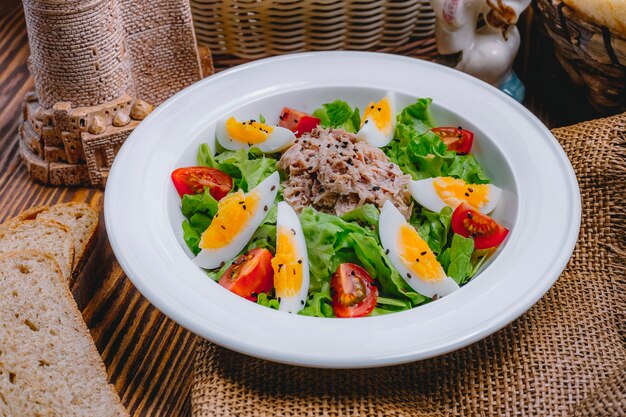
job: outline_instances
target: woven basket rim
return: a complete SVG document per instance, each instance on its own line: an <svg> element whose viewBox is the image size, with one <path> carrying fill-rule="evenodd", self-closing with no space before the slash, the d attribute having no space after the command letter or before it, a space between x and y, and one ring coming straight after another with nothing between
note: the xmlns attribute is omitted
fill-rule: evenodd
<svg viewBox="0 0 626 417"><path fill-rule="evenodd" d="M561 3L563 9L567 9L570 14L570 16L566 16L568 19L585 26L594 28L598 32L603 32L603 28L609 31L612 37L626 42L626 35L619 32L616 32L607 26L606 26L594 21L578 12L562 0L547 0L546 2L558 12L558 8ZM572 16L575 18L570 18Z"/></svg>

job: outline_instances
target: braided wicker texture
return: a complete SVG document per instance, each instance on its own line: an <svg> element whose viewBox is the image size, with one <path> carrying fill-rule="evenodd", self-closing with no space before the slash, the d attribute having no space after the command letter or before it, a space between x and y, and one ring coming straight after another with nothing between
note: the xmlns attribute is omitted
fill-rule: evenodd
<svg viewBox="0 0 626 417"><path fill-rule="evenodd" d="M626 38L604 27L584 18L560 0L538 0L534 5L548 35L553 39L557 58L571 79L576 83L587 86L589 102L598 110L615 112L626 110Z"/></svg>
<svg viewBox="0 0 626 417"><path fill-rule="evenodd" d="M192 405L194 417L223 416L448 416L626 416L626 288L624 278L626 270L626 208L624 198L626 182L626 113L616 117L597 120L553 131L570 158L580 184L583 208L581 229L578 244L567 267L553 288L532 308L512 324L486 339L453 353L409 365L365 370L326 370L301 368L267 362L232 352L205 341L199 344L196 353Z"/></svg>
<svg viewBox="0 0 626 417"><path fill-rule="evenodd" d="M435 55L434 32L435 16L428 0L375 0L371 1L303 0L191 0L191 5L198 42L208 45L213 53L234 55L240 58L253 59L300 51L348 49L355 50L385 50L391 52L422 56L426 54Z"/></svg>

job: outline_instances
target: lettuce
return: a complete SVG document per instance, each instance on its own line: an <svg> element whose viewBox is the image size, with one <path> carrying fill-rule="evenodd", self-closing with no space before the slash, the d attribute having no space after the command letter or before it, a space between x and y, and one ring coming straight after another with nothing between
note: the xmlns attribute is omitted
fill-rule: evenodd
<svg viewBox="0 0 626 417"><path fill-rule="evenodd" d="M452 214L453 212L450 207L444 207L439 214L422 208L421 210L415 208L409 222L417 230L419 234L428 244L431 250L437 255L442 253L448 242Z"/></svg>
<svg viewBox="0 0 626 417"><path fill-rule="evenodd" d="M319 292L324 288L324 284L329 282L333 274L341 263L350 262L360 265L372 276L379 287L381 296L400 299L414 306L424 302L429 299L413 291L395 269L380 244L376 230L365 228L355 223L346 221L337 216L319 212L311 207L306 207L299 216L308 248L315 248L308 251L310 276L310 291L314 293Z"/></svg>
<svg viewBox="0 0 626 417"><path fill-rule="evenodd" d="M332 306L332 301L329 282L324 282L320 290L310 294L307 300L306 305L303 309L298 312L299 315L318 317L334 317L334 314Z"/></svg>
<svg viewBox="0 0 626 417"><path fill-rule="evenodd" d="M268 294L264 293L259 293L257 299L257 304L273 309L278 310L280 305L280 304L277 299L270 297Z"/></svg>
<svg viewBox="0 0 626 417"><path fill-rule="evenodd" d="M359 110L358 108L352 109L348 103L339 99L329 103L323 104L321 108L316 109L312 114L320 119L320 126L328 128L339 128L355 134L359 130L361 121Z"/></svg>
<svg viewBox="0 0 626 417"><path fill-rule="evenodd" d="M198 254L200 250L198 246L200 240L200 236L209 225L213 217L217 212L217 202L210 194L208 188L205 188L204 192L196 195L184 195L182 199L181 210L183 214L188 218L182 222L183 238L190 249L194 254Z"/></svg>
<svg viewBox="0 0 626 417"><path fill-rule="evenodd" d="M228 174L233 178L234 188L240 188L247 192L256 186L271 174L276 171L276 159L264 156L258 149L252 149L248 150L244 149L233 151L226 150L215 157L207 144L200 144L198 151L198 164L218 169Z"/></svg>
<svg viewBox="0 0 626 417"><path fill-rule="evenodd" d="M376 206L372 204L365 204L362 206L354 209L348 212L344 213L340 218L347 221L356 221L363 225L369 225L377 229L378 225L379 217L380 213Z"/></svg>
<svg viewBox="0 0 626 417"><path fill-rule="evenodd" d="M447 266L446 270L448 276L454 279L458 284L462 284L468 281L473 276L472 257L474 250L474 241L470 238L466 238L458 234L454 234L450 248L446 249L447 254L445 255Z"/></svg>
<svg viewBox="0 0 626 417"><path fill-rule="evenodd" d="M398 114L394 138L390 144L383 149L389 159L400 167L402 171L412 176L414 180L442 176L450 176L462 179L469 183L489 183L488 179L473 155L462 156L453 151L448 151L446 146L441 140L439 136L430 130L434 125L430 109L431 99L419 99L413 104L406 107Z"/></svg>

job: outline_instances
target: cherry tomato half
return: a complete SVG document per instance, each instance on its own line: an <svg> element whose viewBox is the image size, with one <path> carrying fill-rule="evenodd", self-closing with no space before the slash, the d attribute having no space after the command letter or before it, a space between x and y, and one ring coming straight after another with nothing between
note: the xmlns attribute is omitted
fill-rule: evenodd
<svg viewBox="0 0 626 417"><path fill-rule="evenodd" d="M258 248L250 251L240 256L225 272L219 280L219 284L227 289L240 296L252 301L256 301L257 295L262 292L268 292L273 288L274 282L273 278L274 274L271 264L272 254L268 249Z"/></svg>
<svg viewBox="0 0 626 417"><path fill-rule="evenodd" d="M310 132L320 123L320 119L309 114L298 110L287 107L284 107L281 113L279 126L284 127L295 133L296 137L300 137L302 134Z"/></svg>
<svg viewBox="0 0 626 417"><path fill-rule="evenodd" d="M490 217L481 213L465 203L462 203L454 210L451 221L452 230L457 234L474 239L475 248L480 250L499 246L506 237L509 231Z"/></svg>
<svg viewBox="0 0 626 417"><path fill-rule="evenodd" d="M342 318L362 317L372 312L376 304L378 297L378 288L373 285L373 281L370 275L361 267L355 264L349 263L342 263L334 274L331 281L331 287L333 291L333 309L336 316Z"/></svg>
<svg viewBox="0 0 626 417"><path fill-rule="evenodd" d="M440 136L441 140L446 144L448 150L456 151L457 154L462 155L469 154L473 143L474 136L473 132L457 127L440 127L431 129L433 132Z"/></svg>
<svg viewBox="0 0 626 417"><path fill-rule="evenodd" d="M217 169L201 166L192 167L178 168L172 172L171 177L175 187L181 198L186 194L198 194L204 192L204 187L208 187L211 195L218 201L222 198L232 189L233 183L232 178L227 174Z"/></svg>

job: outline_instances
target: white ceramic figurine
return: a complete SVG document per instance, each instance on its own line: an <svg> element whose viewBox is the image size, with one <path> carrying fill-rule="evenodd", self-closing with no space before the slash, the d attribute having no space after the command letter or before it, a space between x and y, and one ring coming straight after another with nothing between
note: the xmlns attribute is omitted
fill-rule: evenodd
<svg viewBox="0 0 626 417"><path fill-rule="evenodd" d="M436 37L439 56L442 61L462 71L472 75L500 88L519 101L523 99L524 87L512 70L512 64L520 44L520 35L515 25L520 14L529 4L531 0L430 0L437 17Z"/></svg>

